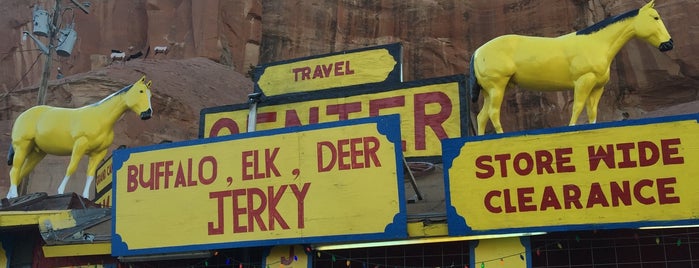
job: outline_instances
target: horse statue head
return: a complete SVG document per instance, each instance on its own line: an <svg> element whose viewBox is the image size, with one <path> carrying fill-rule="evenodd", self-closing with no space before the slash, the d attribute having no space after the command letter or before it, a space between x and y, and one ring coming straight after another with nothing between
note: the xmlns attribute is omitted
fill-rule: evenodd
<svg viewBox="0 0 699 268"><path fill-rule="evenodd" d="M497 37L487 42L476 50L471 57L469 82L472 102L477 102L482 90L484 97L483 106L477 116L477 135L484 135L486 124L490 121L497 133L502 133L503 129L500 123L500 107L507 89L516 85L528 89L546 91L574 90L574 98L569 125L575 125L583 109L587 111L588 123L595 123L597 119L597 108L605 86L610 77L610 65L619 50L632 38L641 39L662 51L667 51L673 49L673 42L664 24L654 6L654 0L642 7L601 21L581 30L557 37L541 37L510 34Z"/></svg>
<svg viewBox="0 0 699 268"><path fill-rule="evenodd" d="M126 104L134 113L139 114L141 119L144 120L150 119L152 115L151 100L150 102L151 96L150 86L152 81L145 82L146 77L144 75L142 78L132 85L130 89L123 93Z"/></svg>
<svg viewBox="0 0 699 268"><path fill-rule="evenodd" d="M85 155L89 156L87 168L87 177L84 190L82 195L87 198L98 164L105 157L114 137L113 127L125 112L130 110L140 115L142 121L152 117L150 81L146 82L146 77L144 76L136 82L127 86L96 103L77 108L65 108L42 105L32 107L18 116L14 123L12 131L12 141L8 155L8 165L11 165L10 174L11 185L6 197L11 198L18 196L17 186L47 154L71 156L64 178L57 190L58 194L63 194L69 179L76 170L80 159Z"/></svg>
<svg viewBox="0 0 699 268"><path fill-rule="evenodd" d="M655 0L653 0L638 10L638 14L635 18L632 24L637 37L664 52L673 49L673 41L662 20L658 12L654 8L654 4Z"/></svg>

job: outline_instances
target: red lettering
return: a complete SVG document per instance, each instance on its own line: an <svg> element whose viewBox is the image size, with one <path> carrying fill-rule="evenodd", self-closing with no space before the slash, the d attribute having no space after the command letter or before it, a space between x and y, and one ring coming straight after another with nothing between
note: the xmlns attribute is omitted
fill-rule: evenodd
<svg viewBox="0 0 699 268"><path fill-rule="evenodd" d="M612 206L615 207L619 206L619 201L621 201L624 205L629 206L631 205L631 196L630 185L629 181L623 181L621 186L619 186L619 183L614 181L610 183L610 190L612 201Z"/></svg>
<svg viewBox="0 0 699 268"><path fill-rule="evenodd" d="M621 168L630 168L635 167L637 166L637 162L632 160L631 161L630 150L635 148L635 144L633 143L621 143L616 145L616 149L622 151L622 161L618 163L618 167Z"/></svg>
<svg viewBox="0 0 699 268"><path fill-rule="evenodd" d="M634 196L640 203L648 205L651 204L655 203L655 198L653 197L646 197L642 195L642 188L647 187L652 187L653 185L653 181L648 179L642 179L634 185Z"/></svg>
<svg viewBox="0 0 699 268"><path fill-rule="evenodd" d="M675 177L669 177L667 178L661 178L657 179L658 194L658 198L659 204L669 204L680 203L680 197L676 196L667 196L674 193L674 187L668 185L673 185L677 182Z"/></svg>
<svg viewBox="0 0 699 268"><path fill-rule="evenodd" d="M275 112L260 112L262 113L258 113L256 117L256 121L258 124L263 123L272 123L277 122L277 113Z"/></svg>
<svg viewBox="0 0 699 268"><path fill-rule="evenodd" d="M344 74L346 75L350 75L355 73L354 69L351 69L350 62L351 61L345 61L345 70Z"/></svg>
<svg viewBox="0 0 699 268"><path fill-rule="evenodd" d="M185 171L183 170L182 163L180 160L178 163L178 168L176 176L175 184L175 188L182 187L186 187L187 185L186 180L187 182L187 179L185 175ZM191 161L191 159L188 160Z"/></svg>
<svg viewBox="0 0 699 268"><path fill-rule="evenodd" d="M380 149L380 141L375 137L361 137L363 138L342 139L337 141L337 146L331 142L325 141L317 142L318 172L326 172L332 170L337 162L337 170L346 170L371 167L373 165L377 167L382 166L376 152ZM330 152L329 160L324 156L328 152Z"/></svg>
<svg viewBox="0 0 699 268"><path fill-rule="evenodd" d="M242 170L241 168L242 173L241 178L242 176L242 180L251 180L255 177L247 171L249 168L253 167L254 163L254 160L252 161L249 160L249 157L252 157L255 151L244 151L243 150L241 160L242 158Z"/></svg>
<svg viewBox="0 0 699 268"><path fill-rule="evenodd" d="M569 155L573 153L572 148L557 148L556 150L555 148L556 160L556 164L557 170L555 170L559 173L574 172L576 171L576 169L574 165L565 165L571 163L571 160Z"/></svg>
<svg viewBox="0 0 699 268"><path fill-rule="evenodd" d="M659 149L653 142L647 141L638 142L639 164L640 167L655 165L653 164L657 163L660 157Z"/></svg>
<svg viewBox="0 0 699 268"><path fill-rule="evenodd" d="M554 173L552 165L553 160L553 156L552 155L549 151L543 150L537 150L536 152L535 150L535 155L537 163L537 174L543 174L545 169L546 173L550 174Z"/></svg>
<svg viewBox="0 0 699 268"><path fill-rule="evenodd" d="M349 143L350 140L346 139L341 139L343 140L338 140L337 144L338 154L338 164L339 170L347 170L351 169L350 165L349 164L345 162L345 159L350 156L350 152L346 148Z"/></svg>
<svg viewBox="0 0 699 268"><path fill-rule="evenodd" d="M270 149L265 149L265 177L267 178L271 177L272 173L275 177L280 177L281 175L274 162L278 153L280 148L276 146L270 153Z"/></svg>
<svg viewBox="0 0 699 268"><path fill-rule="evenodd" d="M363 168L364 167L363 163L357 161L358 157L362 156L364 151L360 148L357 148L357 145L362 145L362 138L353 138L349 140L350 145L350 149L351 167L353 169Z"/></svg>
<svg viewBox="0 0 699 268"><path fill-rule="evenodd" d="M133 165L129 165L127 168L127 192L131 192L135 191L138 187L138 180L139 168Z"/></svg>
<svg viewBox="0 0 699 268"><path fill-rule="evenodd" d="M296 110L288 110L286 111L285 122L285 127L299 126L303 125L300 120L299 118ZM315 124L319 122L319 108L317 107L313 107L309 108L309 113L308 124Z"/></svg>
<svg viewBox="0 0 699 268"><path fill-rule="evenodd" d="M494 158L496 160L500 163L500 173L503 178L507 177L508 175L507 167L507 163L506 161L510 159L510 155L508 154L498 154L500 155L495 155Z"/></svg>
<svg viewBox="0 0 699 268"><path fill-rule="evenodd" d="M274 187L269 185L268 190L268 196L269 200L268 204L269 230L275 230L275 221L279 223L280 227L283 229L289 229L288 225L279 212L276 207L280 201L282 196L284 192L288 185L282 185L276 193L274 193Z"/></svg>
<svg viewBox="0 0 699 268"><path fill-rule="evenodd" d="M198 168L199 181L204 185L208 185L214 182L216 178L217 174L217 162L214 156L205 156L200 160ZM206 162L210 164L210 166L211 173L207 178L204 173L207 169L205 166Z"/></svg>
<svg viewBox="0 0 699 268"><path fill-rule="evenodd" d="M582 209L582 205L579 199L580 199L581 193L580 189L577 185L567 184L568 185L563 185L565 209L570 209L572 204L578 209Z"/></svg>
<svg viewBox="0 0 699 268"><path fill-rule="evenodd" d="M334 167L337 160L337 152L335 148L333 143L327 141L317 142L317 150L318 168L318 172L325 172L330 171ZM325 165L324 157L326 151L322 148L327 148L331 155L327 165Z"/></svg>
<svg viewBox="0 0 699 268"><path fill-rule="evenodd" d="M544 189L542 200L540 207L540 210L543 211L547 210L550 206L557 210L561 209L561 206L557 196L552 186L546 186Z"/></svg>
<svg viewBox="0 0 699 268"><path fill-rule="evenodd" d="M529 174L533 169L533 160L529 154L527 153L518 153L513 160L513 166L515 171L518 175L525 176ZM523 168L521 165L522 161L524 161L525 165Z"/></svg>
<svg viewBox="0 0 699 268"><path fill-rule="evenodd" d="M208 235L218 235L224 233L224 212L223 207L224 209L223 198L231 195L231 191L220 191L218 192L209 192L210 199L217 199L217 213L218 217L217 219L218 227L214 227L214 222L208 222Z"/></svg>
<svg viewBox="0 0 699 268"><path fill-rule="evenodd" d="M375 137L364 137L362 141L363 141L364 145L363 150L364 148L364 161L365 167L371 167L371 163L373 163L375 167L380 167L382 166L377 155L377 151L380 149L380 144L379 140Z"/></svg>
<svg viewBox="0 0 699 268"><path fill-rule="evenodd" d="M491 191L486 194L486 195L484 199L484 205L489 212L494 213L499 213L503 212L501 207L496 207L492 205L492 198L494 197L498 197L502 196L500 191Z"/></svg>
<svg viewBox="0 0 699 268"><path fill-rule="evenodd" d="M291 70L294 72L295 77L295 81L298 81L299 77L299 73L301 76L301 80L305 80L310 79L310 75L311 69L310 67L302 67L298 68L295 68Z"/></svg>
<svg viewBox="0 0 699 268"><path fill-rule="evenodd" d="M246 202L240 202L239 197L243 196L247 193L245 189L236 189L230 191L232 199L232 203L233 225L233 233L243 233L247 231L247 227L242 225L241 226L240 216L247 213L247 208L239 206L242 204L246 204Z"/></svg>
<svg viewBox="0 0 699 268"><path fill-rule="evenodd" d="M215 199L217 207L217 219L208 223L208 231L209 235L217 235L226 233L225 222L225 218L226 210L224 210L226 198L230 197L232 206L231 212L233 225L232 229L233 233L240 233L260 231L272 231L278 228L285 229L290 229L285 219L277 208L285 194L290 192L296 200L297 210L297 222L298 228L305 228L305 222L304 215L305 211L304 206L305 199L310 189L311 183L304 183L302 187L294 184L280 186L275 191L275 186L269 186L266 191L262 189L256 188L238 189L214 192L209 193L210 199ZM286 190L291 188L291 192ZM264 216L266 211L267 217ZM243 224L247 221L247 225Z"/></svg>
<svg viewBox="0 0 699 268"><path fill-rule="evenodd" d="M661 145L663 153L663 162L665 165L678 164L683 164L685 159L681 156L677 157L673 157L673 155L677 155L679 153L677 147L671 147L673 146L681 144L679 137L674 139L665 139L661 140Z"/></svg>
<svg viewBox="0 0 699 268"><path fill-rule="evenodd" d="M607 168L615 168L615 164L613 146L614 145L608 144L604 150L601 145L596 152L594 146L588 146L588 152L590 167L590 171L596 171L601 160L605 162Z"/></svg>
<svg viewBox="0 0 699 268"><path fill-rule="evenodd" d="M491 156L487 155L483 155L476 158L475 164L478 169L483 170L481 171L476 170L476 177L482 179L487 179L493 176L495 171L493 167L489 164L493 161L492 160Z"/></svg>
<svg viewBox="0 0 699 268"><path fill-rule="evenodd" d="M339 104L331 105L326 106L326 115L338 115L340 121L349 119L349 114L352 113L360 112L362 107L361 106L361 102L354 102L350 103Z"/></svg>
<svg viewBox="0 0 699 268"><path fill-rule="evenodd" d="M248 221L248 225L247 232L253 232L255 223L258 225L261 231L266 231L267 229L261 217L262 212L266 209L267 201L264 191L258 188L247 188L247 203ZM258 207L254 207L255 202L254 200L257 195L259 202Z"/></svg>
<svg viewBox="0 0 699 268"><path fill-rule="evenodd" d="M335 67L334 74L336 76L341 76L345 74L343 71L343 68L344 62L340 61L334 64L334 69Z"/></svg>
<svg viewBox="0 0 699 268"><path fill-rule="evenodd" d="M590 192L588 198L586 208L592 208L594 205L599 204L603 206L603 207L607 207L610 205L607 201L606 197L603 192L599 183L596 182L591 184Z"/></svg>
<svg viewBox="0 0 699 268"><path fill-rule="evenodd" d="M297 185L293 184L290 185L290 187L297 200L298 216L297 226L301 229L305 227L304 207L304 201L310 187L310 183L304 183L303 188L299 190Z"/></svg>
<svg viewBox="0 0 699 268"><path fill-rule="evenodd" d="M333 65L334 64L328 64L327 66L325 65L319 65L322 67L323 71L324 77L328 77L330 76Z"/></svg>
<svg viewBox="0 0 699 268"><path fill-rule="evenodd" d="M512 213L517 212L517 208L511 204L513 204L513 203L511 199L510 192L510 190L509 189L505 189L503 190L504 198L505 213Z"/></svg>
<svg viewBox="0 0 699 268"><path fill-rule="evenodd" d="M195 181L192 175L192 171L193 161L191 158L189 158L187 164L188 164L186 170L187 168L187 177L188 183L187 181L187 186L195 186L198 184L196 180Z"/></svg>
<svg viewBox="0 0 699 268"><path fill-rule="evenodd" d="M369 116L372 117L379 116L381 110L386 109L400 107L405 107L405 96L396 96L387 98L371 100L369 102Z"/></svg>
<svg viewBox="0 0 699 268"><path fill-rule="evenodd" d="M316 65L315 70L314 70L312 79L320 78L324 78L323 73L321 65Z"/></svg>
<svg viewBox="0 0 699 268"><path fill-rule="evenodd" d="M233 120L229 118L221 118L217 120L216 120L212 126L209 132L209 137L216 137L218 136L220 131L225 128L226 129L231 133L229 134L239 134L240 132L239 128L236 122Z"/></svg>
<svg viewBox="0 0 699 268"><path fill-rule="evenodd" d="M422 93L414 95L414 106L415 142L415 150L426 150L426 131L428 125L431 128L437 139L440 140L448 138L443 125L452 113L452 103L448 96L442 92L431 92L427 93ZM440 109L437 113L427 115L427 106L430 104L435 104L439 105Z"/></svg>
<svg viewBox="0 0 699 268"><path fill-rule="evenodd" d="M534 188L532 187L528 187L524 188L518 188L517 191L518 205L519 211L523 212L532 211L536 211L537 208L536 205L530 205L528 204L532 202L532 196L531 196L534 192Z"/></svg>

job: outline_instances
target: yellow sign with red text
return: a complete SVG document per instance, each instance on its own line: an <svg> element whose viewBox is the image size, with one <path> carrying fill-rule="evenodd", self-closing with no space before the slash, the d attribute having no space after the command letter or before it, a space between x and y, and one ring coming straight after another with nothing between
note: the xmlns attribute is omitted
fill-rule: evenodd
<svg viewBox="0 0 699 268"><path fill-rule="evenodd" d="M383 82L401 82L401 44L396 44L386 45L317 56L260 66L256 71L259 78L256 82L256 90L260 90L267 96L272 96L293 93L315 91L325 89Z"/></svg>
<svg viewBox="0 0 699 268"><path fill-rule="evenodd" d="M115 197L115 225L112 245L114 256L250 246L399 238L407 236L405 217L399 126L398 115L369 118L272 131L265 131L149 147L119 150L113 155L116 180Z"/></svg>
<svg viewBox="0 0 699 268"><path fill-rule="evenodd" d="M450 236L481 232L548 231L562 228L573 229L597 228L609 225L616 227L636 227L674 224L699 223L699 149L699 115L667 118L663 121L641 120L582 126L582 130L544 134L509 136L476 137L470 140L456 139L444 141L445 167L448 184L449 228Z"/></svg>
<svg viewBox="0 0 699 268"><path fill-rule="evenodd" d="M465 131L465 121L467 109L463 107L462 97L463 75L422 81L418 83L404 83L391 90L372 91L356 95L322 96L318 99L300 100L288 103L272 104L261 103L257 109L257 130L265 130L367 117L390 114L400 114L405 157L441 156L441 139L461 137ZM247 106L229 107L224 106L201 110L200 137L213 137L240 133L246 131L248 114Z"/></svg>
<svg viewBox="0 0 699 268"><path fill-rule="evenodd" d="M94 202L104 208L111 207L111 198L112 194L111 190L112 186L112 158L110 155L106 160L102 162L96 171L95 182L95 197Z"/></svg>

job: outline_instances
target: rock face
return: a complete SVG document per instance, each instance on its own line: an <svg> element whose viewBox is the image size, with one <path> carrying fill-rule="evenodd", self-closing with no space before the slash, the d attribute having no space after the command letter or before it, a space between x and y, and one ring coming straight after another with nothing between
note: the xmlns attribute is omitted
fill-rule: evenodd
<svg viewBox="0 0 699 268"><path fill-rule="evenodd" d="M492 1L384 1L304 1L300 3L267 1L263 2L263 37L261 62L266 62L314 54L385 43L400 42L404 44L404 72L406 80L412 80L467 72L470 56L478 46L497 36L510 33L550 37L558 36L584 28L604 19L642 6L645 1L564 1L546 0L538 1L524 0ZM658 1L656 7L675 41L675 50L664 53L638 40L633 40L622 49L611 66L611 79L601 101L598 122L642 117L645 112L698 99L699 85L696 60L698 56L692 54L691 49L699 44L698 29L687 24L688 18L699 6L686 1ZM502 121L506 131L533 129L566 125L570 117L573 96L571 91L548 93L512 90L506 96L502 109ZM586 122L584 114L578 122ZM289 10L302 10L306 12L294 12Z"/></svg>
<svg viewBox="0 0 699 268"><path fill-rule="evenodd" d="M404 45L403 67L404 81L468 73L470 56L476 48L494 37L509 33L553 37L579 30L605 18L643 6L644 0L537 0L470 1L448 0L308 0L292 1L270 0L181 0L177 1L141 0L97 1L92 0L89 14L84 14L68 1L61 1L62 7L73 7L73 12L64 12L61 26L74 20L78 34L77 42L70 57L55 57L50 77L55 79L58 66L69 80L52 81L47 104L62 106L79 106L99 99L111 90L136 80L141 72L162 73L161 77L153 77L155 86L168 98L158 97L169 118L153 132L122 132L128 139L120 141L129 145L156 143L161 139L176 140L195 137L199 108L245 102L245 94L229 100L231 77L248 82L243 76L254 65L381 44L400 42ZM675 50L664 53L638 40L633 40L620 51L611 66L611 79L601 100L598 122L676 113L699 112L699 54L693 52L699 48L699 31L692 18L699 10L694 0L658 0L656 6L675 42ZM35 104L35 91L41 78L43 59L30 39L22 41L21 31L32 31L32 10L35 3L51 11L55 0L24 1L20 0L5 0L0 8L0 32L5 39L0 45L0 86L4 103L1 109L5 138L17 113ZM566 125L571 115L572 91L545 93L517 89L508 92L502 107L502 122L506 132ZM142 52L141 58L123 62L111 62L110 53L113 48L131 55ZM130 129L149 126L152 122L126 122ZM154 46L168 46L168 54L154 53ZM225 76L213 71L229 65ZM187 104L190 98L199 99L201 106ZM5 176L0 176L0 189L5 185ZM193 62L180 60L196 58ZM63 176L61 171L52 176Z"/></svg>

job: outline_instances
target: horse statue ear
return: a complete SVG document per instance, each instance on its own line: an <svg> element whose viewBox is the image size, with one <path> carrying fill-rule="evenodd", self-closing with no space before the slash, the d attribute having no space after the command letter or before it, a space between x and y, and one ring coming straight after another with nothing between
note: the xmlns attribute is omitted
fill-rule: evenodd
<svg viewBox="0 0 699 268"><path fill-rule="evenodd" d="M143 76L139 79L140 82L145 83L146 77L145 75Z"/></svg>
<svg viewBox="0 0 699 268"><path fill-rule="evenodd" d="M650 2L643 6L645 7L642 8L654 8L654 4L655 0L651 0Z"/></svg>
<svg viewBox="0 0 699 268"><path fill-rule="evenodd" d="M150 89L152 82L152 80L151 80L146 83L146 87Z"/></svg>

